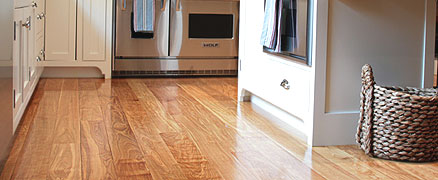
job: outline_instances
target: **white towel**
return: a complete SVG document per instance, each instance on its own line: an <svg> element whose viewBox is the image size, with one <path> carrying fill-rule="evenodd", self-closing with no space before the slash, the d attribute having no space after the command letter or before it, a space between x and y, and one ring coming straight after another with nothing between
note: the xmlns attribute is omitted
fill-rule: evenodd
<svg viewBox="0 0 438 180"><path fill-rule="evenodd" d="M266 47L272 49L276 46L276 42L277 38L276 39L277 33L277 7L277 2L280 0L266 0L265 5L264 23L263 26L261 38L261 44Z"/></svg>
<svg viewBox="0 0 438 180"><path fill-rule="evenodd" d="M134 23L134 31L137 32L152 33L154 32L155 16L155 0L133 0L133 5Z"/></svg>

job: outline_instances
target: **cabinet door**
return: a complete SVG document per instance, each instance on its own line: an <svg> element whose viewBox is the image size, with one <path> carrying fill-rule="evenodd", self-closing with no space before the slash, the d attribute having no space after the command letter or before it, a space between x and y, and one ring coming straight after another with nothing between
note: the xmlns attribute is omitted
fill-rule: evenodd
<svg viewBox="0 0 438 180"><path fill-rule="evenodd" d="M34 50L34 23L33 8L29 7L23 9L23 16L24 24L22 24L22 50L22 76L23 98L25 98L30 95L30 89L32 77L33 70Z"/></svg>
<svg viewBox="0 0 438 180"><path fill-rule="evenodd" d="M111 16L107 16L107 0L79 0L78 7L78 52L79 58L86 61L88 60L92 61L99 60L105 60L105 43L106 31L111 30L106 28L107 22L107 18L111 18Z"/></svg>
<svg viewBox="0 0 438 180"><path fill-rule="evenodd" d="M46 37L45 46L46 54L45 61L71 61L76 60L76 10L77 0L46 0L46 22L45 39Z"/></svg>
<svg viewBox="0 0 438 180"><path fill-rule="evenodd" d="M22 74L23 74L22 70L24 54L23 52L25 47L23 44L24 44L24 39L23 37L25 29L22 25L26 23L26 21L24 18L24 13L23 9L18 9L14 10L14 25L13 58L13 95L14 103L13 101L14 114L16 113L18 109L21 105L23 100L23 87Z"/></svg>
<svg viewBox="0 0 438 180"><path fill-rule="evenodd" d="M36 0L37 4L38 2L38 7L34 9L34 17L35 21L33 29L34 29L34 54L32 62L33 62L32 67L33 71L32 76L34 77L39 67L39 62L43 61L45 58L45 50L44 46L45 32L45 0Z"/></svg>
<svg viewBox="0 0 438 180"><path fill-rule="evenodd" d="M44 36L44 32L45 14L45 0L37 0L34 2L38 4L38 6L34 8L34 13L35 21L34 25L35 33L35 37L36 39L43 38Z"/></svg>

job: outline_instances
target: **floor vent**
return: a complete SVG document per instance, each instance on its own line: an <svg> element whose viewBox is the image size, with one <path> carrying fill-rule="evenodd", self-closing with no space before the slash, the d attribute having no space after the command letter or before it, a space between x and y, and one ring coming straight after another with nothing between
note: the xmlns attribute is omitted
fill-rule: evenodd
<svg viewBox="0 0 438 180"><path fill-rule="evenodd" d="M113 76L116 77L126 77L145 76L236 76L237 74L237 70L175 70L173 71L113 71Z"/></svg>

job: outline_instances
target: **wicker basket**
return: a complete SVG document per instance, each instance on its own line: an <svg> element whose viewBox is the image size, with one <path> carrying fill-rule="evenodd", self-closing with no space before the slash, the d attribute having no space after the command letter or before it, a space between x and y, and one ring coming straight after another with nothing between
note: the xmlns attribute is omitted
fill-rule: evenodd
<svg viewBox="0 0 438 180"><path fill-rule="evenodd" d="M434 161L438 160L438 101L437 90L433 89L406 88L396 87L386 87L375 85L372 69L370 65L365 65L362 69L362 84L359 125L357 131L356 141L360 144L360 148L364 150L367 155L374 157L391 160L418 162Z"/></svg>

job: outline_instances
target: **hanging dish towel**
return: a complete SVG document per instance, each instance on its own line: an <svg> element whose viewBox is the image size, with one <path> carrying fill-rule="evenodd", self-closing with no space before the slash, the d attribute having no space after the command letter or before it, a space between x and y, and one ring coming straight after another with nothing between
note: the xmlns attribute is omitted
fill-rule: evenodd
<svg viewBox="0 0 438 180"><path fill-rule="evenodd" d="M134 32L153 33L154 31L155 11L155 0L133 0L133 5L134 23Z"/></svg>
<svg viewBox="0 0 438 180"><path fill-rule="evenodd" d="M278 6L277 5L280 0L266 0L265 5L265 9L264 20L261 38L261 45L262 45L268 48L273 49L276 45L277 37L277 25L278 27L277 19L277 15L278 9L277 11Z"/></svg>
<svg viewBox="0 0 438 180"><path fill-rule="evenodd" d="M283 18L282 14L283 6L283 0L278 0L277 21L277 26L276 39L277 37L276 44L274 50L276 52L281 52L281 41L283 28L282 25Z"/></svg>
<svg viewBox="0 0 438 180"><path fill-rule="evenodd" d="M287 1L279 0L266 0L265 8L264 21L261 38L261 45L277 52L282 52L282 34L286 37L292 37L291 41L288 41L288 47L292 47L294 49L298 47L297 39L298 41L297 32L297 14L296 16L297 0L285 0ZM291 14L286 14L289 12Z"/></svg>

